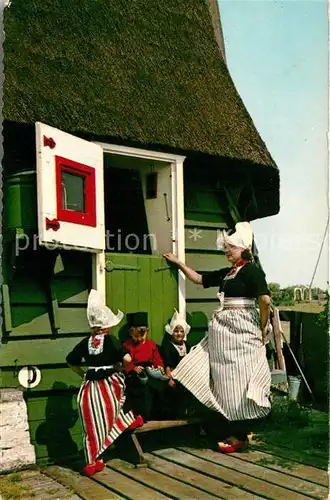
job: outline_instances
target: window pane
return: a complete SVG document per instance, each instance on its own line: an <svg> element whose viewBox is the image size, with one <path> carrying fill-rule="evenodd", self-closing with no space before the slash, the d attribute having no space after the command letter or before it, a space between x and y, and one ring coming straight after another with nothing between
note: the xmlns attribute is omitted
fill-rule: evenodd
<svg viewBox="0 0 330 500"><path fill-rule="evenodd" d="M85 198L84 194L85 190L85 178L82 176L62 171L61 175L62 183L62 209L71 210L84 213L85 211Z"/></svg>

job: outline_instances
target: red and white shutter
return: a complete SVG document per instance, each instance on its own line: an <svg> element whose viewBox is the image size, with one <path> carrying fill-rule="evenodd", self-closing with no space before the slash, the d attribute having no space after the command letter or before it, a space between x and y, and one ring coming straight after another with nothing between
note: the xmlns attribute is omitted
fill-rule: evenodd
<svg viewBox="0 0 330 500"><path fill-rule="evenodd" d="M36 126L37 174L38 221L39 243L50 247L80 250L94 252L103 252L105 248L104 205L103 164L103 151L102 147L41 123L37 121Z"/></svg>

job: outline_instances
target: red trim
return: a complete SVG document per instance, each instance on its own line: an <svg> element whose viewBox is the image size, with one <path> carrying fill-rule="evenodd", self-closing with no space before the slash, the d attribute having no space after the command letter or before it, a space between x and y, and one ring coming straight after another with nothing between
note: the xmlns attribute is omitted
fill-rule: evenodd
<svg viewBox="0 0 330 500"><path fill-rule="evenodd" d="M96 227L97 223L96 218L96 191L95 170L94 168L59 156L55 156L56 170L56 186L57 208L57 220L88 226ZM83 177L85 181L84 186L84 190L85 212L77 212L73 210L62 209L62 172L66 172Z"/></svg>

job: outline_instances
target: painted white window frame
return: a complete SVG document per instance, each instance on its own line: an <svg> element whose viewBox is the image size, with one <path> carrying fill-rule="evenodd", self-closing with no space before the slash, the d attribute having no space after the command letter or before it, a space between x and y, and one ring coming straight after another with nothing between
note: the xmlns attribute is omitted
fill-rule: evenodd
<svg viewBox="0 0 330 500"><path fill-rule="evenodd" d="M185 241L184 218L184 190L183 163L186 157L184 156L123 146L122 146L95 141L91 141L103 148L103 153L112 154L155 161L166 162L170 163L171 167L171 182L172 194L171 198L172 202L171 212L172 228L172 253L176 254L181 262L185 263ZM186 316L186 300L185 277L183 273L179 270L178 277L178 305L180 314ZM95 284L98 284L99 288L102 287L100 281L103 280L105 283L104 270L105 252L93 256L96 261L94 267L96 269Z"/></svg>

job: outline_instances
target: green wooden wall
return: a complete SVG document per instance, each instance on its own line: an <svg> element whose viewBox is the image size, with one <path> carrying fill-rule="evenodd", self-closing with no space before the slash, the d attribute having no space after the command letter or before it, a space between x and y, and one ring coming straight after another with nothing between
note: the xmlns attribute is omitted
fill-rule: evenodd
<svg viewBox="0 0 330 500"><path fill-rule="evenodd" d="M50 260L50 269L57 272L52 274L47 288L36 270L41 261L45 262L47 254L41 250L37 250L32 262L30 251L20 256L22 264L18 266L9 283L10 306L12 321L12 330L4 333L2 355L1 387L20 387L17 376L20 367L30 365L39 367L42 376L40 384L36 387L25 391L32 443L35 447L38 461L63 459L81 450L81 429L76 406L76 396L81 379L67 367L65 360L67 354L81 338L89 333L86 310L89 289L91 285L91 256L82 252L62 252L59 265L55 265L56 258ZM150 338L161 344L164 332L164 327L178 303L177 284L177 272L167 264L162 257L154 256L115 254L107 254L106 292L108 305L116 312L118 308L125 312L148 311L150 321ZM125 320L112 332L123 340L126 339L127 329ZM56 330L52 316L53 307L47 296L47 290L51 290L53 299L56 303Z"/></svg>
<svg viewBox="0 0 330 500"><path fill-rule="evenodd" d="M216 183L206 177L190 175L188 171L185 177L185 255L187 265L199 272L216 270L229 265L225 255L216 249L217 229L224 229L233 224L224 193ZM214 288L204 290L201 286L192 283L186 280L187 321L193 326L188 339L193 345L202 339L208 328L208 324L214 310L219 303L216 294L218 290Z"/></svg>

